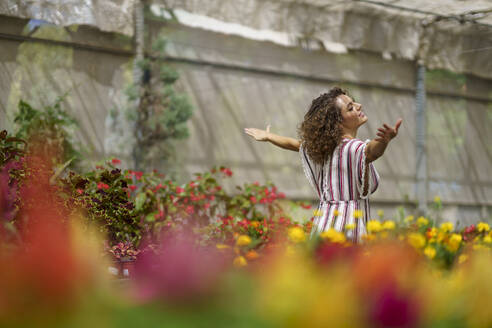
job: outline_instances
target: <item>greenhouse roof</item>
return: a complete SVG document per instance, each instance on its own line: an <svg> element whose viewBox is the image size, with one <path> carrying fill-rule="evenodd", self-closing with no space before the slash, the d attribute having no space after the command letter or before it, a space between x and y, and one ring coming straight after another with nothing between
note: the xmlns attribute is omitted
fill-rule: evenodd
<svg viewBox="0 0 492 328"><path fill-rule="evenodd" d="M468 73L485 78L492 78L492 63L489 59L492 51L492 3L487 0L460 1L450 0L354 0L350 1L334 0L151 0L147 2L167 10L178 10L248 27L259 35L269 33L286 33L291 41L317 43L331 51L330 45L342 44L349 50L363 50L381 53L387 60L393 57L419 61L430 68L439 68L461 73ZM5 0L0 5L0 14L42 20L61 25L83 24L95 26L104 31L123 33L130 36L134 34L134 11L137 0L110 0L95 2L88 0L55 0L34 2L25 0ZM209 29L218 28L211 23Z"/></svg>

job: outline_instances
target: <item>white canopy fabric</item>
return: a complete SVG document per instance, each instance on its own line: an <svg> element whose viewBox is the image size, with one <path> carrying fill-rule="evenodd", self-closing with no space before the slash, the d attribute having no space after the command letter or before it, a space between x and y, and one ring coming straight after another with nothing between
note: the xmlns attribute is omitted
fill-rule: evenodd
<svg viewBox="0 0 492 328"><path fill-rule="evenodd" d="M333 42L344 44L348 49L367 50L383 54L385 58L394 57L419 61L431 69L439 68L461 73L467 73L486 78L492 78L492 0L473 0L467 1L443 0L297 0L147 0L146 3L159 5L169 10L180 9L218 19L225 22L232 22L256 29L288 33L300 40L318 41L322 44ZM103 31L122 33L129 36L134 35L134 12L136 0L44 0L40 1L28 0L5 0L0 3L0 14L18 17L38 19L61 25L83 24L95 26Z"/></svg>
<svg viewBox="0 0 492 328"><path fill-rule="evenodd" d="M103 31L110 32L118 32L130 36L134 35L134 25L133 21L134 13L134 6L137 0L2 0L0 3L0 14L10 16L43 20L58 25L65 26L77 24L94 26Z"/></svg>
<svg viewBox="0 0 492 328"><path fill-rule="evenodd" d="M349 49L367 50L381 53L387 58L394 57L412 60L418 60L431 69L439 68L461 73L468 73L485 78L492 78L492 2L488 0L461 1L449 0L356 0L352 1L330 0L210 0L205 2L198 0L153 0L168 9L181 9L230 22L234 22L261 30L270 30L286 32L304 39L342 43Z"/></svg>

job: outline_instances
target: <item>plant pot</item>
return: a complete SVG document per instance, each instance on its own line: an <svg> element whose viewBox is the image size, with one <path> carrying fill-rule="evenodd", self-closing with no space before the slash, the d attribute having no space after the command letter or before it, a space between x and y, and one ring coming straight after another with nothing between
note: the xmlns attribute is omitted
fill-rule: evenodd
<svg viewBox="0 0 492 328"><path fill-rule="evenodd" d="M127 260L123 259L119 261L120 267L119 265L119 270L120 278L129 278L133 276L135 271L135 260Z"/></svg>

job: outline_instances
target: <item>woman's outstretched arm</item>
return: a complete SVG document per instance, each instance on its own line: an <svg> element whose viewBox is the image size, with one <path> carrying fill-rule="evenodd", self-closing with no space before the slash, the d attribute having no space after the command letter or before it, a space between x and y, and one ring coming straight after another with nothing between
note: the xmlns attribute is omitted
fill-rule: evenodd
<svg viewBox="0 0 492 328"><path fill-rule="evenodd" d="M245 133L249 135L258 141L267 141L281 148L290 150L295 151L299 151L300 144L299 140L293 138L277 135L270 132L270 125L268 125L266 129L267 130L263 130L254 128L245 128Z"/></svg>
<svg viewBox="0 0 492 328"><path fill-rule="evenodd" d="M372 140L368 143L367 148L366 158L367 162L371 162L377 159L383 155L386 148L390 141L398 134L398 130L402 122L401 117L396 123L394 127L390 127L386 124L383 124L383 127L379 128L377 133L377 137Z"/></svg>

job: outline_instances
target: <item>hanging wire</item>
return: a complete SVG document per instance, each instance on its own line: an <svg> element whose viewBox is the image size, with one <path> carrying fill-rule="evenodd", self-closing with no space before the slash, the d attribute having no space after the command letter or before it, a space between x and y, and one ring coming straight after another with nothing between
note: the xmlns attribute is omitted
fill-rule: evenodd
<svg viewBox="0 0 492 328"><path fill-rule="evenodd" d="M488 47L479 48L466 50L461 52L460 53L460 54L467 53L479 52L481 51L492 50L492 46L488 46Z"/></svg>
<svg viewBox="0 0 492 328"><path fill-rule="evenodd" d="M466 22L474 24L488 27L492 27L492 24L482 23L474 19L466 18L463 16L470 15L475 15L483 12L488 14L492 9L477 10L466 12L462 14L452 15L445 15L430 11L423 10L419 9L410 8L398 5L387 3L383 3L378 1L372 0L351 0L355 2L367 3L375 5L394 9L427 15L430 15L438 17L441 19L454 20L460 23L464 23Z"/></svg>

